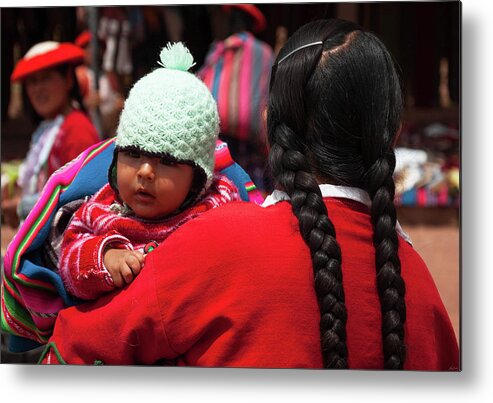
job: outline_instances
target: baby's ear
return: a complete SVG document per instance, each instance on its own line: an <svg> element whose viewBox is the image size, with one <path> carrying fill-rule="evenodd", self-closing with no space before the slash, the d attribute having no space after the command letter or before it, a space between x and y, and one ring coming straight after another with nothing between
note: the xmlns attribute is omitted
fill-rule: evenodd
<svg viewBox="0 0 493 403"><path fill-rule="evenodd" d="M205 185L205 184L207 180L205 173L200 167L196 166L194 166L193 174L194 174L192 185L190 191L193 192L199 193Z"/></svg>
<svg viewBox="0 0 493 403"><path fill-rule="evenodd" d="M201 188L201 184L194 180L190 189L190 192L196 193L200 192Z"/></svg>

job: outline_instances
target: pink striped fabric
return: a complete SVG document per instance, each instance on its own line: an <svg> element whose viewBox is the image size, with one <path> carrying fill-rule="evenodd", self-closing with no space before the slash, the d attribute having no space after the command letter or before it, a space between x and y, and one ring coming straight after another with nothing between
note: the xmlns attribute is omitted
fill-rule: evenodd
<svg viewBox="0 0 493 403"><path fill-rule="evenodd" d="M54 173L44 187L39 200L18 231L9 245L4 258L4 275L2 279L2 293L1 297L2 319L2 330L6 332L42 343L47 340L51 332L56 316L50 313L59 311L64 305L62 300L53 284L49 281L27 276L20 272L21 264L21 256L31 247L33 242L47 224L61 196L70 186L79 172L96 157L111 148L114 138L90 147L75 159Z"/></svg>
<svg viewBox="0 0 493 403"><path fill-rule="evenodd" d="M224 40L213 44L198 75L210 90L217 103L221 122L221 132L242 141L251 141L265 135L265 126L263 122L263 111L266 106L270 73L273 60L273 51L269 45L257 39L251 34L247 32L242 32L231 36Z"/></svg>

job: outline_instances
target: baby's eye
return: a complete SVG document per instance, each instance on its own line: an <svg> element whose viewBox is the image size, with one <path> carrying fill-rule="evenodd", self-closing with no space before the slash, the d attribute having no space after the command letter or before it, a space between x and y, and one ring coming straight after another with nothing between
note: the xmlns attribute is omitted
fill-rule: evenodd
<svg viewBox="0 0 493 403"><path fill-rule="evenodd" d="M130 157L131 158L140 158L141 155L139 151L133 150L128 150L127 152L126 150L126 155Z"/></svg>
<svg viewBox="0 0 493 403"><path fill-rule="evenodd" d="M160 164L167 166L169 166L173 167L177 165L178 164L174 161L164 157L160 159Z"/></svg>

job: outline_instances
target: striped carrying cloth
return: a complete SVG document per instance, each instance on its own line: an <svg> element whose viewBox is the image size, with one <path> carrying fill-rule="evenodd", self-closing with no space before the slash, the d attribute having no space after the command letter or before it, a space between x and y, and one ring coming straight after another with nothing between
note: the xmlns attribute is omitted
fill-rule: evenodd
<svg viewBox="0 0 493 403"><path fill-rule="evenodd" d="M4 257L4 274L2 279L1 322L3 331L44 344L51 334L56 317L54 313L67 306L77 303L66 291L59 275L49 268L44 266L41 254L41 247L48 235L53 217L58 208L68 203L94 193L107 182L107 170L112 159L114 146L112 139L89 148L72 161L54 173L44 187L39 200L21 226L11 242Z"/></svg>
<svg viewBox="0 0 493 403"><path fill-rule="evenodd" d="M54 173L44 187L39 200L21 226L9 245L4 258L4 274L2 278L1 297L1 323L3 331L12 335L9 347L10 351L23 351L31 349L40 344L45 344L51 335L58 311L65 307L77 304L78 300L68 294L56 269L46 266L46 241L50 233L56 212L63 207L92 195L108 183L107 174L114 153L114 137L90 147L75 159ZM250 178L241 167L229 158L217 171L225 175L234 182L239 191L241 199L245 201L252 201L259 204L263 202ZM224 146L218 142L215 150L221 149L224 156Z"/></svg>

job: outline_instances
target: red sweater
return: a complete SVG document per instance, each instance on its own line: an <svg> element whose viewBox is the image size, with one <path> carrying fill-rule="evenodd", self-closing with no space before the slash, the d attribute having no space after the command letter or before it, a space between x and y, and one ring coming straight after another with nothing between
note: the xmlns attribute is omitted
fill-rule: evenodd
<svg viewBox="0 0 493 403"><path fill-rule="evenodd" d="M313 285L312 265L308 248L299 234L297 221L286 201L264 209L252 203L231 203L206 213L183 226L172 234L163 245L150 254L142 271L133 283L96 301L60 311L43 363L65 362L75 364L152 364L175 358L178 365L219 367L318 368L322 366L319 327L320 317ZM343 279L348 313L347 338L350 368L383 368L380 303L377 296L371 223L368 209L359 203L341 199L325 199L341 245L343 264ZM407 319L405 323L405 342L407 346L405 369L424 370L457 370L459 366L458 346L449 318L427 267L412 247L401 239L399 252L406 289Z"/></svg>
<svg viewBox="0 0 493 403"><path fill-rule="evenodd" d="M94 126L86 115L79 110L72 110L66 117L55 140L48 159L48 178L56 170L75 158L89 147L101 141Z"/></svg>

